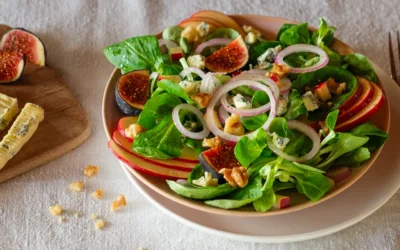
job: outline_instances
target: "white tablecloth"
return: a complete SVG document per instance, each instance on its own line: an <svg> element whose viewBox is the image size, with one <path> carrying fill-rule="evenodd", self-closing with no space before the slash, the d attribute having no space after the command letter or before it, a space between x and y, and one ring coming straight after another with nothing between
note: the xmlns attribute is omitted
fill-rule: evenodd
<svg viewBox="0 0 400 250"><path fill-rule="evenodd" d="M154 33L189 16L197 10L210 8L230 13L279 16L298 21L306 21L318 27L318 17L325 17L328 23L337 27L337 36L358 51L366 55L389 73L387 50L387 31L399 29L400 1L356 0L303 0L281 1L277 0L263 1L240 0L236 1L207 0L197 1L182 0L138 1L91 1L75 0L61 1L1 0L0 5L0 22L16 27L23 27L39 35L46 45L49 63L63 74L68 84L89 114L92 124L92 136L84 145L62 157L31 172L0 185L0 249L137 249L142 246L151 249L339 249L397 249L400 238L400 193L396 194L387 204L362 222L338 233L318 239L298 243L265 245L230 241L203 233L183 225L162 213L140 195L123 173L117 161L108 150L102 124L101 109L102 96L104 87L113 67L103 56L103 48L107 45L132 36ZM97 177L86 179L87 192L78 194L70 192L68 186L72 181L83 180L83 169L86 164L94 164L101 167L101 172ZM59 224L55 218L49 215L48 206L61 203L68 211L67 221ZM109 212L109 203L120 193L125 194L129 205L118 214ZM93 222L89 217L92 212L104 218L107 226L104 231L95 231ZM90 192L98 188L105 189L105 199L98 201L91 198ZM72 215L75 211L82 213L82 217L76 219Z"/></svg>

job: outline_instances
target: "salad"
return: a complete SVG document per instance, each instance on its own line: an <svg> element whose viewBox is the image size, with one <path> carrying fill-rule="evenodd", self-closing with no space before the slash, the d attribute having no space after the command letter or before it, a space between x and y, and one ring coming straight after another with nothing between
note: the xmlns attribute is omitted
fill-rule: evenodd
<svg viewBox="0 0 400 250"><path fill-rule="evenodd" d="M252 205L256 211L261 212L290 206L290 196L282 195L282 191L290 190L303 195L312 201L317 201L339 184L351 176L352 168L359 167L370 158L372 153L383 145L388 136L385 132L368 121L383 105L384 95L377 83L377 78L373 67L364 55L355 53L342 56L332 48L336 29L321 18L318 30L310 31L306 24L283 24L274 41L266 40L260 31L253 27L245 25L241 27L230 17L216 11L200 11L176 26L169 26L160 35L134 37L106 47L104 52L107 59L122 72L115 89L116 103L125 116L118 122L118 127L109 143L109 147L118 158L135 169L165 179L171 190L186 198L204 201L207 205L224 209L233 209Z"/></svg>

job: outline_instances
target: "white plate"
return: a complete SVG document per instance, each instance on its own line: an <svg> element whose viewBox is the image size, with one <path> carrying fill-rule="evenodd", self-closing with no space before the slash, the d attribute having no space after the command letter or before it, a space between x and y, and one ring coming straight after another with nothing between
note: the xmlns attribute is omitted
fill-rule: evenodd
<svg viewBox="0 0 400 250"><path fill-rule="evenodd" d="M300 241L324 236L346 228L360 221L370 215L390 199L400 186L400 156L396 150L397 142L400 137L400 131L395 128L400 128L400 107L395 105L392 101L391 109L392 117L390 135L384 149L376 162L364 176L344 192L322 203L307 209L292 213L268 217L251 218L233 217L212 214L195 210L177 203L164 197L153 191L135 178L129 171L135 171L124 165L123 169L136 188L138 188L144 196L161 210L182 223L206 232L235 240L269 243L276 243ZM384 85L390 100L393 100L400 97L400 88L379 68L375 67L378 75Z"/></svg>

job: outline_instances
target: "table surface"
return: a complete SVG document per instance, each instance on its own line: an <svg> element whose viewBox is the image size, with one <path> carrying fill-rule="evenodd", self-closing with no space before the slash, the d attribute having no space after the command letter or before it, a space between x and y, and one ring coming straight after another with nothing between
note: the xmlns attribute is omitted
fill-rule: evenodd
<svg viewBox="0 0 400 250"><path fill-rule="evenodd" d="M108 150L106 137L103 131L101 109L103 89L113 68L103 56L103 47L129 37L154 33L189 16L197 10L208 8L234 14L254 14L284 17L288 19L308 22L314 26L318 26L318 17L323 17L338 30L336 36L389 72L387 37L388 31L399 30L400 1L356 0L350 1L321 0L261 1L242 0L238 1L220 0L191 1L187 0L98 1L82 0L57 1L1 0L0 5L0 22L15 27L23 27L39 35L46 45L49 64L62 73L66 81L89 114L92 124L92 135L86 143L63 157L21 176L0 185L0 249L137 249L141 247L149 249L378 249L396 249L400 243L400 193L396 194L387 204L363 221L343 231L321 238L297 243L264 245L232 241L203 233L177 222L160 211L146 200L132 185L126 177L117 161ZM59 203L67 210L66 221L60 224L48 213L48 207ZM119 194L125 194L129 205L119 213L109 212L109 204ZM83 177L83 168L88 164L100 165L101 171L99 175L88 179ZM96 231L90 216L91 212L97 214L107 222L104 231ZM81 180L86 182L86 192L73 194L69 189L69 183ZM97 201L91 198L91 192L99 188L105 189L105 199ZM83 215L77 219L71 215L77 211Z"/></svg>

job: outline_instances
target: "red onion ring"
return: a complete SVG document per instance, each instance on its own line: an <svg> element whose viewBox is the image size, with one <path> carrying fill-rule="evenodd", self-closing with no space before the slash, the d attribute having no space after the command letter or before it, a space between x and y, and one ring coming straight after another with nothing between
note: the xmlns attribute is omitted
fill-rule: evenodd
<svg viewBox="0 0 400 250"><path fill-rule="evenodd" d="M294 120L290 120L289 122L288 120L288 125L289 129L293 129L298 131L306 135L312 140L313 144L313 146L310 152L305 155L301 157L294 157L289 155L285 153L279 149L269 140L268 141L268 147L276 154L282 157L287 160L297 162L303 162L311 159L318 153L320 146L320 138L318 134L313 128L306 124L299 121Z"/></svg>
<svg viewBox="0 0 400 250"><path fill-rule="evenodd" d="M158 42L159 43L159 47L162 47L163 45L167 45L166 46L168 49L176 47L178 47L178 45L174 42L172 40L164 39L159 39Z"/></svg>
<svg viewBox="0 0 400 250"><path fill-rule="evenodd" d="M205 77L205 73L201 70L199 68L193 67L188 67L181 71L179 75L180 75L182 79L188 75L188 74L193 73L197 74L197 75L203 79Z"/></svg>
<svg viewBox="0 0 400 250"><path fill-rule="evenodd" d="M270 124L276 115L276 102L275 97L272 91L265 85L256 81L250 80L241 80L237 81L234 81L226 84L219 88L211 99L206 112L205 117L208 127L214 135L226 140L233 141L238 141L243 137L229 134L219 129L216 125L214 121L214 113L213 115L215 105L218 103L221 97L231 90L241 86L245 85L250 87L251 86L266 92L270 99L271 109L267 120L262 126L263 129L268 130ZM255 131L245 135L243 136L250 136L257 131Z"/></svg>
<svg viewBox="0 0 400 250"><path fill-rule="evenodd" d="M227 120L230 116L228 112L226 111L222 105L221 104L218 110L218 117L221 123L224 124L225 124L226 118Z"/></svg>
<svg viewBox="0 0 400 250"><path fill-rule="evenodd" d="M284 58L289 55L295 53L304 52L308 52L317 54L320 56L320 60L314 65L309 67L301 68L295 68L291 67L290 72L291 73L304 73L314 71L323 67L328 64L329 60L329 58L326 52L321 48L317 46L312 45L300 44L295 44L297 45L292 45L286 48L280 52L277 56L275 60L275 63L288 65L284 62Z"/></svg>
<svg viewBox="0 0 400 250"><path fill-rule="evenodd" d="M216 38L208 41L200 44L201 45L198 45L194 53L195 55L197 54L201 54L202 51L207 47L220 45L224 45L224 46L232 42L232 39L224 38Z"/></svg>
<svg viewBox="0 0 400 250"><path fill-rule="evenodd" d="M238 114L238 115L247 117L252 116L253 116L264 113L271 109L271 101L268 103L257 108L251 109L239 109L232 106L228 103L227 99L227 95L223 95L221 98L221 103L226 111L230 113ZM253 78L249 81L261 81L271 89L274 97L275 102L279 97L279 90L275 82L269 78L260 76L261 75L256 75L256 77L251 77ZM242 74L232 79L233 81L237 80L237 78L243 78L251 74Z"/></svg>
<svg viewBox="0 0 400 250"><path fill-rule="evenodd" d="M280 77L281 86L280 84L279 89L281 94L288 93L290 91L292 84L291 80L290 79L286 77L282 77L281 79Z"/></svg>
<svg viewBox="0 0 400 250"><path fill-rule="evenodd" d="M232 78L228 83L240 80L250 80L259 82L259 81L268 86L272 91L276 100L279 98L279 89L277 85L273 80L268 77L259 75L260 74L256 74L244 72ZM256 88L252 87L250 88L257 90Z"/></svg>
<svg viewBox="0 0 400 250"><path fill-rule="evenodd" d="M221 82L212 75L217 74L226 74L224 73L214 73L208 72L202 80L202 81L200 85L200 89L199 89L201 93L206 93L212 95L213 95L216 90L220 87L222 86Z"/></svg>
<svg viewBox="0 0 400 250"><path fill-rule="evenodd" d="M248 72L244 72L242 73L256 74L264 76L266 76L266 75L270 70L255 69L251 69L251 70L246 71Z"/></svg>
<svg viewBox="0 0 400 250"><path fill-rule="evenodd" d="M205 121L203 117L203 113L199 110L193 106L189 104L179 104L173 109L172 114L173 121L177 129L185 136L194 139L203 139L207 137L208 136L210 132ZM186 129L180 121L179 112L182 108L183 109L190 111L195 114L201 123L203 127L203 130L199 132L193 132Z"/></svg>
<svg viewBox="0 0 400 250"><path fill-rule="evenodd" d="M151 80L158 77L159 73L158 75L158 72L152 72L149 77L150 81Z"/></svg>

